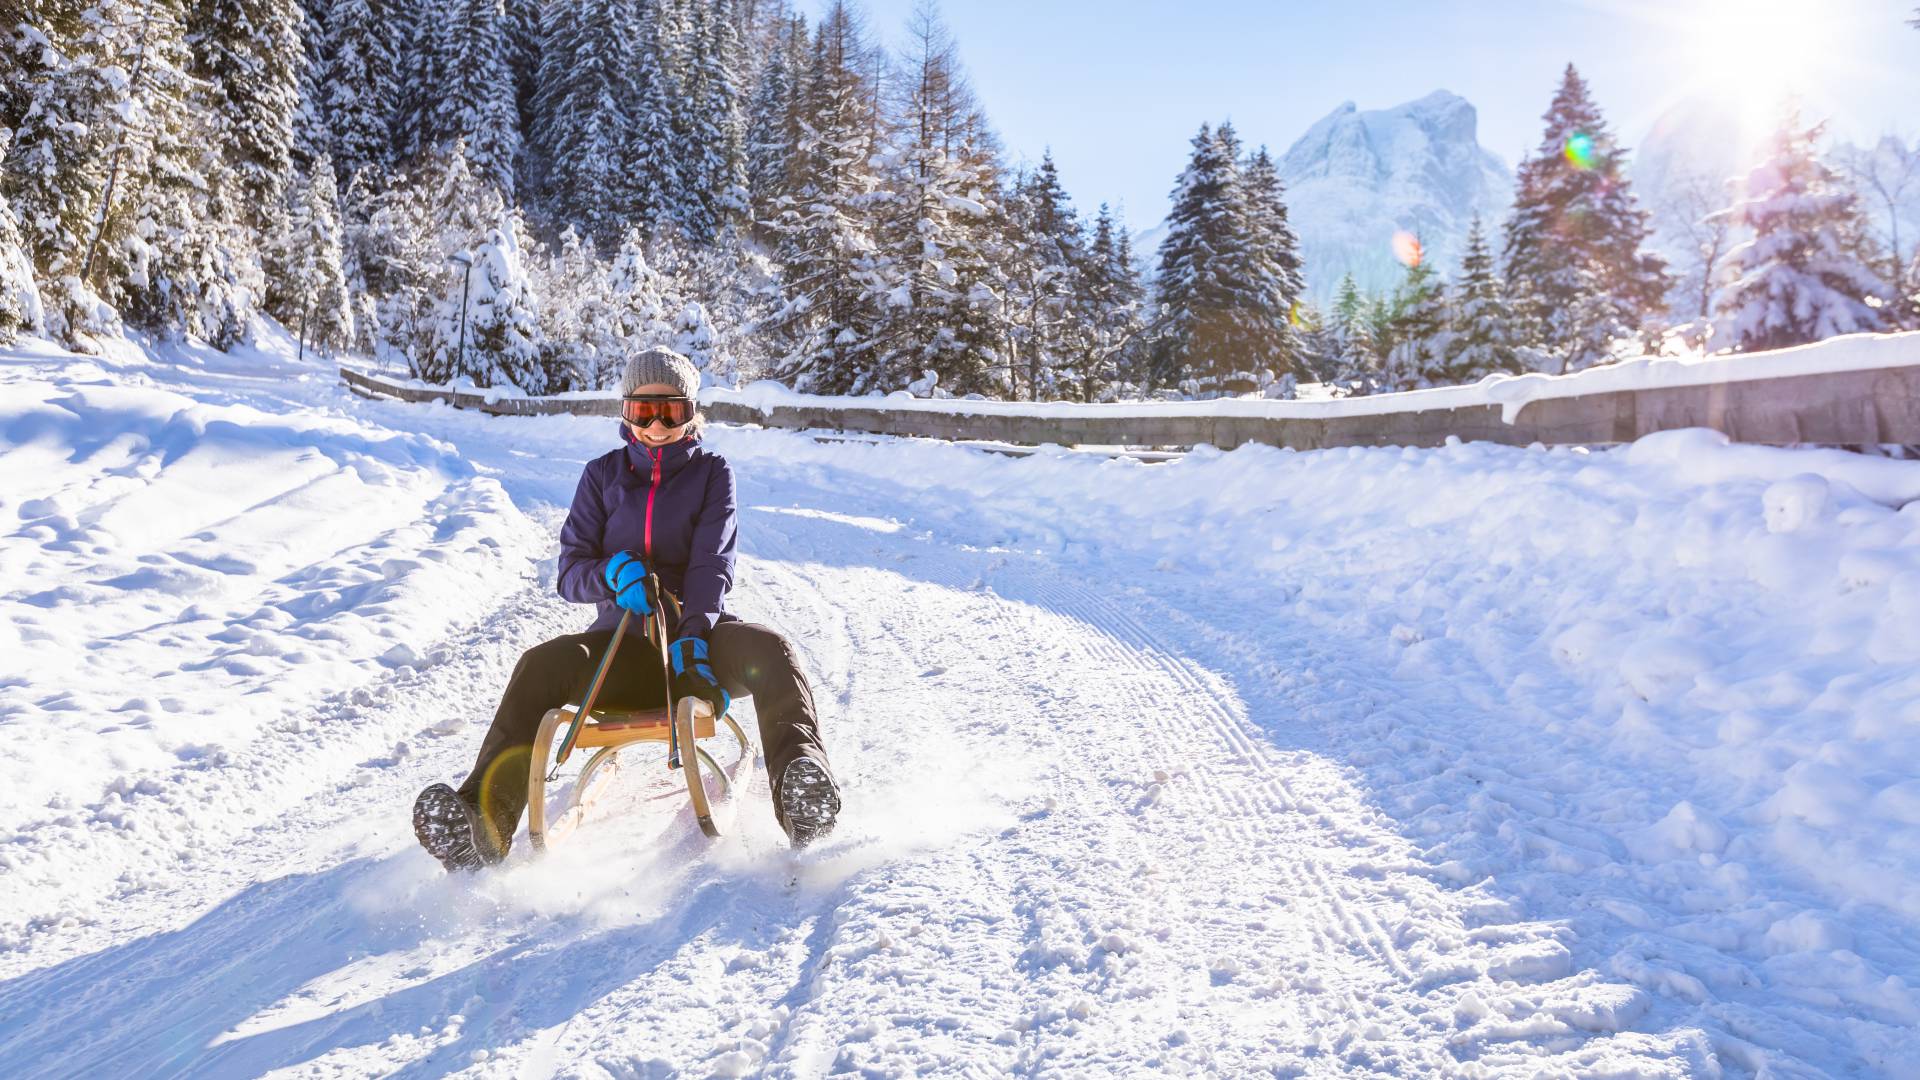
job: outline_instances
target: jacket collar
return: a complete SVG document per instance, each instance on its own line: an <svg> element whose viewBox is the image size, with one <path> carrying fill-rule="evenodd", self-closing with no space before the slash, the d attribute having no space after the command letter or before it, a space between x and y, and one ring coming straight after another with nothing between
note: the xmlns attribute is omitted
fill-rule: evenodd
<svg viewBox="0 0 1920 1080"><path fill-rule="evenodd" d="M663 479L674 474L688 461L699 445L696 438L683 438L657 451L649 450L634 437L626 424L620 423L620 430L625 449L624 459L629 468L623 471L632 476L636 476L643 482L650 482L655 452L660 454L661 475Z"/></svg>

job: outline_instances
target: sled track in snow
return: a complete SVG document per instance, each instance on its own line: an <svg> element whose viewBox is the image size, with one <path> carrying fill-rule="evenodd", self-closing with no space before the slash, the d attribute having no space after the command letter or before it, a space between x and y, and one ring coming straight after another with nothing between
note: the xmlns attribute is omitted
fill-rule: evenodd
<svg viewBox="0 0 1920 1080"><path fill-rule="evenodd" d="M1545 946L1540 965L1508 965L1510 982L1548 982L1556 973L1552 928L1528 923L1481 927L1470 937L1462 919L1468 901L1414 872L1421 860L1399 837L1384 829L1336 765L1314 754L1275 751L1228 690L1132 616L1090 590L1062 587L1060 580L1043 576L1036 596L1051 610L1072 614L1120 644L1121 656L1151 667L1177 686L1188 708L1158 708L1144 715L1164 722L1175 738L1161 749L1198 748L1205 754L1198 763L1200 850L1251 860L1301 924L1329 967L1359 961L1333 993L1339 1005L1319 1013L1330 1026L1318 1048L1336 1054L1352 1054L1347 1065L1421 1071L1444 1069L1499 1049L1458 1031L1459 1004L1467 994L1498 995L1502 989L1484 975L1489 942L1526 949ZM1367 1047L1370 1027L1398 1026L1400 1036L1432 1055L1397 1059ZM1285 971L1268 991L1310 998L1325 976ZM1560 1028L1564 1052L1589 1038L1541 1011L1538 1029ZM1264 951L1256 948L1225 958L1244 970ZM1416 958L1401 943L1420 945ZM1391 934L1381 920L1398 924Z"/></svg>

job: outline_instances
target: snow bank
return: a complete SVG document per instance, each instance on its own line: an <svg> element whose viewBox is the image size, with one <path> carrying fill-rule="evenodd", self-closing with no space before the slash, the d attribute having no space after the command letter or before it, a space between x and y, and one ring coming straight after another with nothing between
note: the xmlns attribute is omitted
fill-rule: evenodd
<svg viewBox="0 0 1920 1080"><path fill-rule="evenodd" d="M159 364L132 350L83 359L25 340L0 357L0 597L0 717L13 750L0 759L0 820L14 836L0 851L11 887L78 888L84 873L43 880L40 857L63 830L116 820L132 836L174 824L135 810L183 772L218 766L262 738L302 738L284 727L290 714L389 669L436 663L426 646L493 606L521 581L552 540L517 509L500 484L439 438L384 429L325 404L295 405L289 397L339 394L326 370L269 351L232 357L190 351Z"/></svg>
<svg viewBox="0 0 1920 1080"><path fill-rule="evenodd" d="M1699 357L1645 357L1565 375L1494 375L1472 385L1316 401L1248 399L1090 404L1063 402L1038 403L937 399L831 397L799 394L774 381L758 381L738 390L708 387L701 392L702 402L733 402L765 413L778 406L817 408L859 408L966 415L1008 415L1052 418L1236 416L1275 419L1321 419L1493 405L1501 406L1504 421L1511 424L1527 402L1620 391L1703 385L1827 373L1920 365L1920 331L1900 334L1857 334L1775 352Z"/></svg>
<svg viewBox="0 0 1920 1080"><path fill-rule="evenodd" d="M898 392L878 398L802 394L770 379L736 389L708 385L699 392L702 403L731 403L769 415L774 408L847 409L1050 418L1249 417L1271 419L1324 419L1498 405L1504 422L1511 424L1528 402L1622 391L1709 385L1848 371L1864 371L1920 365L1920 331L1896 334L1855 334L1773 352L1693 357L1644 357L1564 375L1491 375L1475 384L1358 397L1285 400L1243 398L1190 401L1101 403L1041 402L917 398ZM437 385L353 366L358 374L401 388L435 391L459 390L484 395L489 404L517 394L485 391L470 385ZM618 397L610 391L574 391L541 399L557 401L610 401Z"/></svg>

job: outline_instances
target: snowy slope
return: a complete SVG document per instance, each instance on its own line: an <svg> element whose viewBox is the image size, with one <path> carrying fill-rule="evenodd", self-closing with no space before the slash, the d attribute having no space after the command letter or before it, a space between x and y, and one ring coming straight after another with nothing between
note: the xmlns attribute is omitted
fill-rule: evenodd
<svg viewBox="0 0 1920 1080"><path fill-rule="evenodd" d="M1198 452L1170 465L1047 454L1016 460L923 443L817 443L797 433L716 428L743 481L738 611L787 632L812 676L850 811L834 840L796 860L776 838L760 783L742 796L733 833L709 846L642 760L577 845L470 882L448 879L411 845L404 812L418 786L463 772L518 651L586 621L551 593L551 538L581 462L612 443L606 420L495 418L357 398L281 355L92 361L18 349L0 356L4 398L0 606L37 663L0 679L10 782L29 784L0 818L0 1075L1001 1075L1306 1075L1911 1076L1919 1069L1920 517L1855 491L1845 454L1723 447L1708 433L1674 433L1606 454L1497 448Z"/></svg>
<svg viewBox="0 0 1920 1080"><path fill-rule="evenodd" d="M1323 303L1333 295L1342 276L1351 270L1362 289L1380 293L1394 288L1405 274L1392 246L1395 232L1404 231L1419 237L1427 258L1447 274L1454 271L1473 214L1482 214L1490 234L1511 200L1511 174L1499 157L1477 144L1477 112L1467 100L1443 90L1389 109L1363 110L1347 101L1316 123L1290 147L1278 165L1286 188L1290 220L1301 241L1309 293Z"/></svg>

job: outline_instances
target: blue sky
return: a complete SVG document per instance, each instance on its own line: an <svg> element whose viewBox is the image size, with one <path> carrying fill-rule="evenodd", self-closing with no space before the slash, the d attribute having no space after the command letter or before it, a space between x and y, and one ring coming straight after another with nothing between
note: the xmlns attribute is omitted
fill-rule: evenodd
<svg viewBox="0 0 1920 1080"><path fill-rule="evenodd" d="M1835 133L1862 140L1889 131L1920 135L1920 33L1905 24L1918 0L1398 0L1297 3L1240 0L1122 3L1082 0L947 0L941 7L975 89L1013 160L1035 161L1049 145L1075 204L1089 213L1102 200L1124 205L1135 230L1157 223L1197 125L1229 116L1249 146L1266 142L1278 155L1313 122L1347 99L1364 109L1392 106L1444 87L1478 107L1481 143L1513 164L1539 139L1540 120L1566 62L1577 64L1615 130L1632 146L1665 110L1687 96L1716 99L1756 113L1770 110L1790 88L1799 91L1810 114L1830 116ZM889 44L900 39L914 0L861 0L869 30ZM826 4L813 0L801 9L815 16Z"/></svg>

